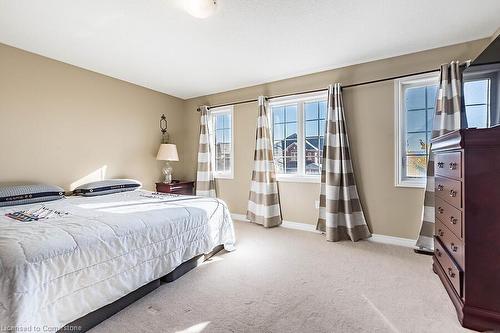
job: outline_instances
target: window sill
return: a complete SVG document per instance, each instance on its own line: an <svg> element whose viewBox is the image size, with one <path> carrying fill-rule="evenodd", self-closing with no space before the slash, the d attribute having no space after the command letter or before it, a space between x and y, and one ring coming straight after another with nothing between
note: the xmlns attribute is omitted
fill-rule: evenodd
<svg viewBox="0 0 500 333"><path fill-rule="evenodd" d="M412 188L425 189L426 185L424 181L424 183L416 181L410 181L404 180L406 181L401 181L395 184L395 187L404 188Z"/></svg>
<svg viewBox="0 0 500 333"><path fill-rule="evenodd" d="M216 179L230 180L234 179L233 175L232 174L230 175L219 175L215 174L214 177Z"/></svg>
<svg viewBox="0 0 500 333"><path fill-rule="evenodd" d="M315 183L319 184L321 182L321 178L318 174L318 176L307 176L287 175L277 175L277 181L280 182L304 183Z"/></svg>

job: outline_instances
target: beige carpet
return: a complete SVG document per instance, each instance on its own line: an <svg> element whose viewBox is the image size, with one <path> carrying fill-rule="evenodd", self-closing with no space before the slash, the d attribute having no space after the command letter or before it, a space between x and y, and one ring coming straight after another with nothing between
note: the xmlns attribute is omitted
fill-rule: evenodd
<svg viewBox="0 0 500 333"><path fill-rule="evenodd" d="M321 234L282 228L267 229L245 222L235 222L238 243L237 250L231 253L223 253L172 283L164 285L93 329L92 333L111 332L305 332L464 332L457 320L454 308L438 278L431 270L431 257L414 254L411 249L363 241L356 243L346 242L334 243L326 242Z"/></svg>

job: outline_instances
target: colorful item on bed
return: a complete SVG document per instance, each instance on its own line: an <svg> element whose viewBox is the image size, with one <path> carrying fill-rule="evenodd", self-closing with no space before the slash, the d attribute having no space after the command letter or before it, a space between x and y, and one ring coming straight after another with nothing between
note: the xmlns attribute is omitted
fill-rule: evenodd
<svg viewBox="0 0 500 333"><path fill-rule="evenodd" d="M162 199L170 197L175 198L181 196L178 194L167 193L157 192L152 192L148 194L143 194L139 195L142 197L149 198Z"/></svg>
<svg viewBox="0 0 500 333"><path fill-rule="evenodd" d="M40 220L47 219L55 217L61 217L70 213L53 210L45 207L40 207L37 209L32 209L24 211L19 211L5 214L6 217L17 220L21 222L32 222Z"/></svg>

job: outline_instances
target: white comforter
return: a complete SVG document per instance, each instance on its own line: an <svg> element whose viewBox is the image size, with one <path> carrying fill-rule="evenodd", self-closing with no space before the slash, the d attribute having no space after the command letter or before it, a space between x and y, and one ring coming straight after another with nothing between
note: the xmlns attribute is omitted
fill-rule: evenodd
<svg viewBox="0 0 500 333"><path fill-rule="evenodd" d="M233 250L235 239L232 221L226 205L221 200L197 197L160 195L145 191L134 191L89 198L73 197L47 203L0 208L0 330L34 327L52 331L88 313L114 301L140 287L167 274L183 262L197 255L210 252L216 245L223 244L226 250ZM6 217L5 213L43 206L69 214L33 222L22 222Z"/></svg>

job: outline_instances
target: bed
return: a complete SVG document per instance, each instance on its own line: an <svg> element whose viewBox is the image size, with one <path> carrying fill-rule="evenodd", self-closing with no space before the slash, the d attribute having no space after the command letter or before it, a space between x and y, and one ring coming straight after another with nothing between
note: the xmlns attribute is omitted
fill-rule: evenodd
<svg viewBox="0 0 500 333"><path fill-rule="evenodd" d="M232 221L228 210L223 201L212 198L163 194L138 190L94 197L69 197L58 201L0 208L0 323L3 328L14 329L33 327L55 331L63 326L115 302L125 299L139 290L149 288L160 279L191 259L209 252L222 245L228 251L234 250L235 238ZM28 209L38 209L41 205L54 212L49 218L33 222L22 222L9 218L6 214Z"/></svg>

